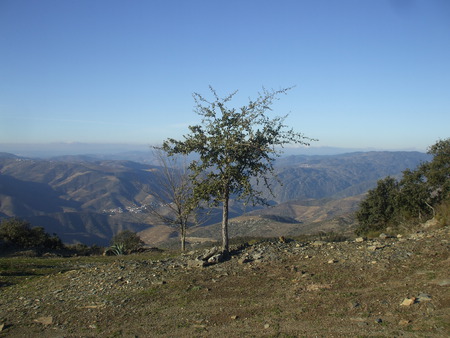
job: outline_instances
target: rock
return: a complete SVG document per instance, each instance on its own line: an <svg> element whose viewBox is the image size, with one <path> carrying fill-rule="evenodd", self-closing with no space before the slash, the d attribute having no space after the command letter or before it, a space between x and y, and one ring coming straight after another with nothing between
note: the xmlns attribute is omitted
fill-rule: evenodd
<svg viewBox="0 0 450 338"><path fill-rule="evenodd" d="M420 293L416 299L417 302L424 302L431 301L432 298L431 295L423 293L421 293L421 295Z"/></svg>
<svg viewBox="0 0 450 338"><path fill-rule="evenodd" d="M307 291L315 291L323 289L331 289L331 284L311 284L306 287Z"/></svg>
<svg viewBox="0 0 450 338"><path fill-rule="evenodd" d="M253 260L258 261L256 260L261 260L263 257L262 253L260 252L255 252L251 255Z"/></svg>
<svg viewBox="0 0 450 338"><path fill-rule="evenodd" d="M232 315L230 318L233 320L236 320L240 317L236 315Z"/></svg>
<svg viewBox="0 0 450 338"><path fill-rule="evenodd" d="M3 330L5 326L5 324L3 323L1 324L0 325L0 332L3 331Z"/></svg>
<svg viewBox="0 0 450 338"><path fill-rule="evenodd" d="M363 237L359 237L355 239L355 242L360 243L360 242L364 242L365 240Z"/></svg>
<svg viewBox="0 0 450 338"><path fill-rule="evenodd" d="M251 258L247 256L242 256L244 257L241 257L238 261L239 264L243 264L251 262L252 260Z"/></svg>
<svg viewBox="0 0 450 338"><path fill-rule="evenodd" d="M266 329L270 328L270 325L269 324L265 324L264 327L264 329Z"/></svg>
<svg viewBox="0 0 450 338"><path fill-rule="evenodd" d="M408 320L403 319L399 321L398 324L398 325L403 326L405 326L409 324L410 323L412 322L409 320Z"/></svg>
<svg viewBox="0 0 450 338"><path fill-rule="evenodd" d="M384 321L380 318L377 318L375 321L376 323L380 324Z"/></svg>
<svg viewBox="0 0 450 338"><path fill-rule="evenodd" d="M222 253L218 253L210 257L207 261L210 264L216 264L224 261L224 257Z"/></svg>
<svg viewBox="0 0 450 338"><path fill-rule="evenodd" d="M330 264L336 263L339 261L336 259L332 259L327 262Z"/></svg>
<svg viewBox="0 0 450 338"><path fill-rule="evenodd" d="M375 251L381 249L385 247L384 245L376 244L374 245L369 246L366 248L370 251Z"/></svg>
<svg viewBox="0 0 450 338"><path fill-rule="evenodd" d="M34 323L35 322L45 325L49 325L53 324L53 317L49 316L45 317L41 317L34 319Z"/></svg>
<svg viewBox="0 0 450 338"><path fill-rule="evenodd" d="M161 280L159 281L155 281L151 284L156 285L165 285L167 282L165 280Z"/></svg>
<svg viewBox="0 0 450 338"><path fill-rule="evenodd" d="M201 257L199 257L200 260L207 261L212 257L218 254L219 252L219 248L217 247L213 247L205 252Z"/></svg>
<svg viewBox="0 0 450 338"><path fill-rule="evenodd" d="M310 244L313 246L318 247L322 246L326 244L326 242L322 241L315 241Z"/></svg>
<svg viewBox="0 0 450 338"><path fill-rule="evenodd" d="M187 266L190 268L205 267L207 264L208 263L202 260L196 259L192 259L187 261Z"/></svg>
<svg viewBox="0 0 450 338"><path fill-rule="evenodd" d="M413 296L413 298L405 298L401 304L399 305L404 306L410 306L415 303L415 299L416 300Z"/></svg>
<svg viewBox="0 0 450 338"><path fill-rule="evenodd" d="M433 284L435 284L439 286L450 286L450 279L439 279L441 280L437 280L433 281Z"/></svg>
<svg viewBox="0 0 450 338"><path fill-rule="evenodd" d="M423 225L425 227L423 228L428 228L437 226L439 222L438 221L437 219L433 218L429 220Z"/></svg>

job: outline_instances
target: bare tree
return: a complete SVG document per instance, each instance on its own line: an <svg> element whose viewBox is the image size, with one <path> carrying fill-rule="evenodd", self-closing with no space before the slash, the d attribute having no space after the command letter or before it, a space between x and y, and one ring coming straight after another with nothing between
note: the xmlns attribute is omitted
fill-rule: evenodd
<svg viewBox="0 0 450 338"><path fill-rule="evenodd" d="M154 147L154 154L161 168L159 179L160 190L151 193L157 202L148 206L149 212L161 220L165 224L178 227L181 243L181 250L186 250L186 237L187 229L189 225L198 223L197 214L199 210L199 205L194 201L192 182L189 174L185 156L169 156L165 151L158 147Z"/></svg>

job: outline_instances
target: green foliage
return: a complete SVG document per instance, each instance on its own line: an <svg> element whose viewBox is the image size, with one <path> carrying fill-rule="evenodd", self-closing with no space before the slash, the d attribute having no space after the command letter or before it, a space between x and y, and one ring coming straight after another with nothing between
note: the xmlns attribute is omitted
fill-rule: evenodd
<svg viewBox="0 0 450 338"><path fill-rule="evenodd" d="M107 249L107 253L112 253L113 255L120 256L125 254L126 253L125 249L125 245L123 243L119 243L111 246Z"/></svg>
<svg viewBox="0 0 450 338"><path fill-rule="evenodd" d="M395 179L388 176L387 178L378 181L377 186L375 189L369 191L367 197L362 201L359 209L356 214L356 217L359 223L358 229L356 230L356 234L359 235L372 231L382 230L386 228L392 219L397 204L398 194L398 185Z"/></svg>
<svg viewBox="0 0 450 338"><path fill-rule="evenodd" d="M0 224L0 238L6 245L22 249L27 248L52 249L59 249L63 248L63 244L57 235L52 236L45 232L43 227L31 227L29 222L16 218L11 218L2 221Z"/></svg>
<svg viewBox="0 0 450 338"><path fill-rule="evenodd" d="M442 226L441 227L450 225L450 198L449 198L438 205L436 209L436 217L438 226Z"/></svg>
<svg viewBox="0 0 450 338"><path fill-rule="evenodd" d="M210 87L214 100L209 101L199 94L195 93L196 112L202 119L199 125L189 126L190 133L184 136L184 140L167 139L163 144L163 149L170 155L196 153L200 158L191 162L189 168L192 173L194 200L202 200L207 201L214 205L222 204L223 211L222 228L223 250L228 252L228 205L230 197L234 196L254 204L266 202L261 191L256 188L250 179L255 178L257 185L261 184L270 189L269 178L274 175L273 163L281 150L277 148L289 143L308 144L305 140L311 140L287 127L283 122L287 116L271 118L266 116L278 95L285 94L290 89L284 89L277 91L270 91L264 90L255 101L250 100L247 106L240 107L239 109L226 107L237 92L231 94L224 98L220 98L214 89Z"/></svg>
<svg viewBox="0 0 450 338"><path fill-rule="evenodd" d="M134 232L129 230L125 230L120 232L112 238L110 250L115 254L118 255L129 253L139 250L144 244L140 237Z"/></svg>
<svg viewBox="0 0 450 338"><path fill-rule="evenodd" d="M439 217L446 219L446 206L450 198L450 139L440 140L428 149L428 153L434 156L430 162L423 163L414 171L408 169L404 171L402 179L397 183L391 176L379 181L376 188L369 191L367 197L361 203L356 215L359 225L355 231L357 235L361 235L385 230L389 226L395 226L403 222L422 222L436 215L436 207L439 211Z"/></svg>

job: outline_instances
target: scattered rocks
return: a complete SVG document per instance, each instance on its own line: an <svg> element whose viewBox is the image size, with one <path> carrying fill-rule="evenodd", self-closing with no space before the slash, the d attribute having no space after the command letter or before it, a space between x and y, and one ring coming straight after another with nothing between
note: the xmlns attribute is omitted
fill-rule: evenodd
<svg viewBox="0 0 450 338"><path fill-rule="evenodd" d="M66 327L78 334L80 329L73 325L74 316L70 312L76 312L89 319L82 324L83 329L92 329L91 334L105 330L105 313L113 313L128 318L143 308L143 303L175 290L183 278L196 277L185 284L181 293L186 300L207 299L214 298L222 287L228 292L233 293L233 282L251 289L259 289L259 279L264 280L271 291L283 290L283 301L296 301L295 306L305 309L296 313L300 317L314 311L330 314L348 323L359 332L368 329L381 336L388 336L393 331L381 331L393 327L399 331L415 328L402 328L412 322L405 317L414 318L414 327L419 327L434 314L443 312L442 305L449 301L444 294L450 283L448 276L441 271L448 260L448 229L434 230L433 235L420 233L402 238L381 238L328 243L323 241L305 242L275 239L233 248L233 258L225 257L219 248L192 251L176 257L157 260L129 259L81 264L77 266L68 265L71 270L45 278L31 281L27 290L15 286L2 288L2 300L0 304L0 331L14 334L18 327L28 327L57 336L65 336L52 331ZM233 320L233 327L249 325L252 320L243 303L243 308L235 307L229 312L218 311L217 318L212 316L207 320ZM180 329L196 328L190 313L179 310L183 319ZM260 317L259 330L278 327L268 317ZM212 325L199 322L198 327L212 332ZM276 313L278 319L283 320L287 310L280 306L282 313ZM246 285L248 278L254 278L252 284ZM402 300L398 295L410 296ZM149 311L154 317L159 314ZM183 299L181 306L186 306Z"/></svg>

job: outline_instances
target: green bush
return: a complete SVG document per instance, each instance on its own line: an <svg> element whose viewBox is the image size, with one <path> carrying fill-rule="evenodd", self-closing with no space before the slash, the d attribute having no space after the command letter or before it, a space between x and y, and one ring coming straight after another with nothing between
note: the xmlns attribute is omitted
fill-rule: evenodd
<svg viewBox="0 0 450 338"><path fill-rule="evenodd" d="M449 220L450 180L450 139L440 140L428 149L428 153L433 156L432 161L423 163L414 171L408 169L404 171L402 179L398 182L394 179L389 177L379 181L376 188L368 192L367 196L361 203L356 215L359 224L355 231L356 235L364 235L383 231L388 227L405 227L405 225L413 225L424 222L435 216L440 224L448 224Z"/></svg>
<svg viewBox="0 0 450 338"><path fill-rule="evenodd" d="M120 232L112 238L110 250L116 254L120 254L131 253L140 249L144 244L140 237L134 232L129 230L125 230Z"/></svg>
<svg viewBox="0 0 450 338"><path fill-rule="evenodd" d="M16 218L12 218L1 221L0 225L0 238L4 243L4 245L22 249L33 248L39 248L51 250L54 249L60 249L64 247L63 243L58 236L54 235L52 236L45 232L44 228L40 227L31 227L29 222Z"/></svg>

